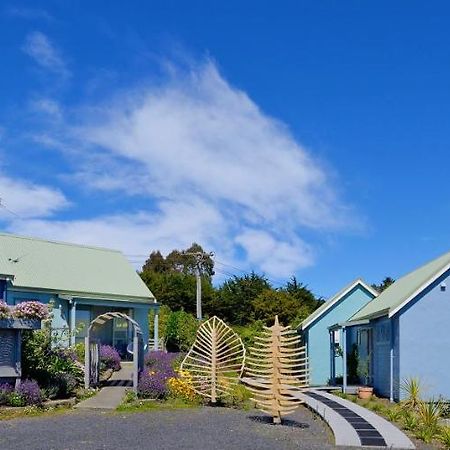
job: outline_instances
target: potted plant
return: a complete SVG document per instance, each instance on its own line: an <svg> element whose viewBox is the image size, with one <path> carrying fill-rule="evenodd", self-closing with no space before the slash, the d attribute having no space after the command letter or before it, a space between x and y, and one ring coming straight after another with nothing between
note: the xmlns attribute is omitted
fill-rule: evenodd
<svg viewBox="0 0 450 450"><path fill-rule="evenodd" d="M359 360L358 365L358 375L363 381L364 386L360 386L358 389L358 398L363 399L370 399L373 394L373 387L369 386L370 380L370 361L371 357L370 352L364 360Z"/></svg>
<svg viewBox="0 0 450 450"><path fill-rule="evenodd" d="M48 309L46 305L36 301L28 301L17 304L13 307L8 306L4 301L0 301L0 328L7 329L37 329L41 328L41 320L48 318Z"/></svg>

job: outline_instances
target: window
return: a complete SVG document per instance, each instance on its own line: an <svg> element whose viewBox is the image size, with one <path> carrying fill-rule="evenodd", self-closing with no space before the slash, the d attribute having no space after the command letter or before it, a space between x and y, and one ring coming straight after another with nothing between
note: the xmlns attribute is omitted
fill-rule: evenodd
<svg viewBox="0 0 450 450"><path fill-rule="evenodd" d="M75 326L77 331L75 339L75 343L83 342L87 334L87 330L90 324L91 318L91 313L89 308L84 307L80 307L76 309L76 317L75 315L76 320Z"/></svg>

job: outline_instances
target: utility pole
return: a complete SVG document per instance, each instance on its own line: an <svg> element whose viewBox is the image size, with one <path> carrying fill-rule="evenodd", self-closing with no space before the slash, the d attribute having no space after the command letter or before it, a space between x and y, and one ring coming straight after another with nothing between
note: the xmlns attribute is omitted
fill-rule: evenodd
<svg viewBox="0 0 450 450"><path fill-rule="evenodd" d="M213 252L208 253L204 252L186 252L183 254L190 256L195 256L195 263L196 267L195 271L196 281L196 308L197 318L200 322L202 319L202 298L201 275L201 265L204 260L209 257L215 257Z"/></svg>

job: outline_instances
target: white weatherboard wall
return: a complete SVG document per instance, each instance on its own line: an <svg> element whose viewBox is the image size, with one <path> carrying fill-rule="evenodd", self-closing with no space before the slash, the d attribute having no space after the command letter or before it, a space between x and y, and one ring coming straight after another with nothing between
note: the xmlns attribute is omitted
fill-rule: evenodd
<svg viewBox="0 0 450 450"><path fill-rule="evenodd" d="M305 331L305 340L307 344L310 369L311 385L318 386L328 384L331 369L330 364L330 344L329 327L346 321L367 303L374 298L374 295L358 284L321 316L316 319ZM336 359L336 376L342 376L342 356Z"/></svg>

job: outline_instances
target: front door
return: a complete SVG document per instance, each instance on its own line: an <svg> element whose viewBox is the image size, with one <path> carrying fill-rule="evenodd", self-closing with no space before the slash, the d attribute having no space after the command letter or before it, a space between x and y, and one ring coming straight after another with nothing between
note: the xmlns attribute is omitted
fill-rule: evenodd
<svg viewBox="0 0 450 450"><path fill-rule="evenodd" d="M373 374L372 362L373 354L373 336L371 328L364 328L358 330L358 375L363 383L368 384L372 384Z"/></svg>

